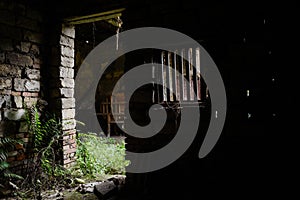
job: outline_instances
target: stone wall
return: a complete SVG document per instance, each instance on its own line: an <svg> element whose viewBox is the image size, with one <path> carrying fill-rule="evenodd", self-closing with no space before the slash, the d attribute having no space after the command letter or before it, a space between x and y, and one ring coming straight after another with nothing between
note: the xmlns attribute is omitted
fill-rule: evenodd
<svg viewBox="0 0 300 200"><path fill-rule="evenodd" d="M24 119L25 109L37 103L39 99L46 100L49 104L50 111L56 113L61 118L63 126L62 128L63 138L61 145L63 151L62 162L63 166L68 166L74 161L76 148L75 135L76 131L74 118L75 114L74 83L74 45L75 29L72 27L61 25L61 21L52 16L45 15L40 7L30 4L23 3L16 1L1 1L0 4L0 137L10 137L23 139L24 144L16 146L10 153L7 161L11 163L11 167L16 171L21 173L22 168L26 165L28 153L31 149L30 140L28 132L28 128Z"/></svg>
<svg viewBox="0 0 300 200"><path fill-rule="evenodd" d="M26 153L30 148L30 139L27 131L28 128L24 120L25 108L35 104L41 96L41 75L40 71L43 66L43 59L42 52L44 47L43 26L43 17L38 11L28 7L27 5L19 3L14 3L10 1L1 1L0 4L0 137L10 137L23 139L24 144L16 145L9 154L8 161L16 171L20 171L26 162Z"/></svg>
<svg viewBox="0 0 300 200"><path fill-rule="evenodd" d="M55 26L55 30L53 34L53 39L50 44L51 54L50 71L48 79L52 81L49 82L49 89L50 93L49 97L51 102L50 105L55 113L61 118L62 122L62 127L63 139L62 143L63 155L62 164L66 167L70 166L75 161L76 143L76 126L75 115L74 80L74 51L75 26L62 25L56 22Z"/></svg>

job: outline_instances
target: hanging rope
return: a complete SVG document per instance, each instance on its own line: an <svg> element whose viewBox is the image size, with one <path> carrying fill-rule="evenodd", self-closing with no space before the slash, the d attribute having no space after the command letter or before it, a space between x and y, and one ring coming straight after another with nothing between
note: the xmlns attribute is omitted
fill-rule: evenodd
<svg viewBox="0 0 300 200"><path fill-rule="evenodd" d="M118 50L119 46L119 33L123 23L119 15L117 18L117 23L116 38L116 50Z"/></svg>

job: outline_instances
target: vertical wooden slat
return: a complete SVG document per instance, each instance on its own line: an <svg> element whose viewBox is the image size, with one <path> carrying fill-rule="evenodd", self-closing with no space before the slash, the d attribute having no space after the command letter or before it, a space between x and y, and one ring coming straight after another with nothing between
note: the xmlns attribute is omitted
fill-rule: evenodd
<svg viewBox="0 0 300 200"><path fill-rule="evenodd" d="M169 91L168 89L169 93L168 96L169 96L168 100L170 101L174 101L173 88L174 88L173 85L173 75L172 71L173 63L172 56L171 52L168 52L167 57L168 63L167 61L168 66L167 64L168 68L167 67L168 71L168 83Z"/></svg>
<svg viewBox="0 0 300 200"><path fill-rule="evenodd" d="M187 73L187 79L189 83L188 84L187 91L188 95L186 96L188 96L188 100L193 100L194 97L193 92L193 86L192 75L193 77L192 64L193 61L192 56L192 50L190 47L188 50L188 56Z"/></svg>
<svg viewBox="0 0 300 200"><path fill-rule="evenodd" d="M202 99L201 96L201 73L200 58L200 48L196 48L195 54L195 58L196 62L195 61L196 69L196 77L197 93L197 100L201 100Z"/></svg>
<svg viewBox="0 0 300 200"><path fill-rule="evenodd" d="M183 81L181 81L182 85L181 83L182 89L182 100L185 101L188 99L187 96L187 85L188 85L185 79L187 76L186 64L186 60L184 58L185 54L185 50L183 49L182 48L181 55L181 64L182 76L181 80Z"/></svg>
<svg viewBox="0 0 300 200"><path fill-rule="evenodd" d="M162 74L161 72L162 82L163 88L162 95L163 99L161 100L166 101L167 101L167 97L166 84L166 71L164 67L165 61L165 52L163 51L161 55L161 70Z"/></svg>
<svg viewBox="0 0 300 200"><path fill-rule="evenodd" d="M178 71L177 54L178 52L177 49L173 55L174 71L174 85L173 83L174 88L175 100L178 101L180 99L179 94L178 76L178 72L177 69Z"/></svg>

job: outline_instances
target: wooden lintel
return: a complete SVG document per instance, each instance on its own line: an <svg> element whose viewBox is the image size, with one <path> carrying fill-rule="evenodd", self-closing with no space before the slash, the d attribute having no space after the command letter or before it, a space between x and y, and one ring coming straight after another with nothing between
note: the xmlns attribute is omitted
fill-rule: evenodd
<svg viewBox="0 0 300 200"><path fill-rule="evenodd" d="M100 13L93 14L85 16L75 17L68 18L64 19L64 22L70 24L74 25L79 24L90 23L98 21L111 19L114 18L120 17L122 14L121 12L125 10L124 8L120 8L122 9L118 9L104 12Z"/></svg>

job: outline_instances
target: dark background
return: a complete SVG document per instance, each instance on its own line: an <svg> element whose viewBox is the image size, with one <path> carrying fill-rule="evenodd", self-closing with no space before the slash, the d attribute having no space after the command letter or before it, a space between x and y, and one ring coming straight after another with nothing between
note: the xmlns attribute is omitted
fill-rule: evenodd
<svg viewBox="0 0 300 200"><path fill-rule="evenodd" d="M208 156L198 160L199 140L195 142L188 152L189 156L183 157L165 169L144 175L143 192L154 199L164 196L168 199L188 199L200 199L206 195L217 195L242 199L251 196L252 198L286 196L295 192L291 184L296 175L293 170L295 166L294 161L297 157L292 155L297 152L294 138L298 131L294 129L297 117L296 105L297 87L297 75L294 71L298 66L292 62L298 53L289 46L296 46L297 37L294 30L298 24L295 19L295 6L285 2L274 3L266 2L241 1L237 3L217 3L209 1L175 0L146 0L142 1L128 0L121 3L114 1L65 1L46 3L53 7L51 14L55 17L63 18L67 16L82 15L125 6L126 10L122 17L123 23L122 30L126 30L139 27L154 26L163 27L177 30L199 41L212 57L221 72L227 93L228 109L226 121L221 137L216 146ZM250 97L246 96L246 90L250 90Z"/></svg>

